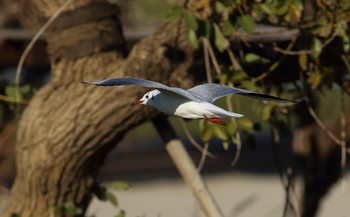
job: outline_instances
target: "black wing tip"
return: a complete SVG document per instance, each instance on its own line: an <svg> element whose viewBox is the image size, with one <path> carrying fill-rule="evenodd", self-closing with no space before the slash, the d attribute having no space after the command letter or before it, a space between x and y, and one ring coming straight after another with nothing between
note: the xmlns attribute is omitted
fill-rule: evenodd
<svg viewBox="0 0 350 217"><path fill-rule="evenodd" d="M296 104L301 102L305 100L305 97L300 97L302 98L299 98L295 100L291 100L292 102Z"/></svg>
<svg viewBox="0 0 350 217"><path fill-rule="evenodd" d="M293 100L286 99L280 98L276 99L272 99L272 101L278 101L282 103L299 104L297 103L299 103L305 100L303 99L305 98L301 98Z"/></svg>
<svg viewBox="0 0 350 217"><path fill-rule="evenodd" d="M304 101L304 97L299 98L294 100L284 99L280 98L284 101L281 102L290 103L297 104L303 101Z"/></svg>

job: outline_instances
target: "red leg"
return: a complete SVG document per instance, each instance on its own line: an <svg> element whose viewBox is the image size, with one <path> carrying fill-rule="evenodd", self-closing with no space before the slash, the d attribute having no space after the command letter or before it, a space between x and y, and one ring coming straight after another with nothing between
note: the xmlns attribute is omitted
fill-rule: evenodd
<svg viewBox="0 0 350 217"><path fill-rule="evenodd" d="M224 121L223 122L220 118L214 117L210 117L204 116L204 118L210 122L222 125L226 125Z"/></svg>

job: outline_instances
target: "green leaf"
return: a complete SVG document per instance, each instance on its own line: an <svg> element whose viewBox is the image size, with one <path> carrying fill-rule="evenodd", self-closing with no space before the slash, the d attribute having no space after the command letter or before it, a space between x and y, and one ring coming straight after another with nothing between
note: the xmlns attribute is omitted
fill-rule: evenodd
<svg viewBox="0 0 350 217"><path fill-rule="evenodd" d="M199 127L198 125L199 131L201 133L202 135L202 133L205 129L207 126L206 127L207 124L205 119L200 119L199 121L199 125L198 123Z"/></svg>
<svg viewBox="0 0 350 217"><path fill-rule="evenodd" d="M72 202L67 202L62 205L63 210L64 210L68 213L74 216L80 215L82 214L82 210L74 205Z"/></svg>
<svg viewBox="0 0 350 217"><path fill-rule="evenodd" d="M118 207L118 202L116 196L112 193L108 191L106 191L106 198L110 203L116 207Z"/></svg>
<svg viewBox="0 0 350 217"><path fill-rule="evenodd" d="M223 141L222 143L224 150L228 150L229 148L229 142L227 141Z"/></svg>
<svg viewBox="0 0 350 217"><path fill-rule="evenodd" d="M236 119L239 127L241 129L248 132L249 133L253 133L254 131L253 127L254 125L252 121L246 117L242 117L238 119Z"/></svg>
<svg viewBox="0 0 350 217"><path fill-rule="evenodd" d="M10 97L15 98L16 98L16 87L14 86L6 86L5 89L5 94ZM21 100L23 97L20 90L19 92L19 96L18 96Z"/></svg>
<svg viewBox="0 0 350 217"><path fill-rule="evenodd" d="M344 29L347 28L342 26L344 25L341 25L337 26L335 31L336 31L338 36L342 39L343 44L343 48L346 53L349 52L350 48L350 41L349 36L346 30Z"/></svg>
<svg viewBox="0 0 350 217"><path fill-rule="evenodd" d="M223 35L227 36L231 36L235 30L234 26L232 26L231 22L228 20L224 22L222 28Z"/></svg>
<svg viewBox="0 0 350 217"><path fill-rule="evenodd" d="M125 191L131 188L131 185L129 183L121 181L115 181L111 183L110 182L110 186L114 189L118 191Z"/></svg>
<svg viewBox="0 0 350 217"><path fill-rule="evenodd" d="M226 39L221 31L218 26L215 25L214 27L215 31L215 44L217 48L220 52L222 52L230 45L228 40Z"/></svg>
<svg viewBox="0 0 350 217"><path fill-rule="evenodd" d="M175 6L171 8L170 8L166 16L166 19L169 21L171 21L178 17L184 12L184 8L179 6Z"/></svg>
<svg viewBox="0 0 350 217"><path fill-rule="evenodd" d="M263 13L268 14L272 14L273 12L271 8L271 4L267 3L262 3L264 4L258 4L259 8Z"/></svg>
<svg viewBox="0 0 350 217"><path fill-rule="evenodd" d="M249 33L253 33L254 31L255 25L253 17L250 15L244 15L240 17L240 25L245 32Z"/></svg>
<svg viewBox="0 0 350 217"><path fill-rule="evenodd" d="M202 132L201 130L201 137L204 142L206 142L210 140L212 138L214 129L213 130L213 125L211 124L207 124L206 127L205 126Z"/></svg>
<svg viewBox="0 0 350 217"><path fill-rule="evenodd" d="M288 0L286 1L282 1L283 3L281 6L277 8L276 13L278 15L282 15L286 14L289 10L290 5L291 1L292 0Z"/></svg>
<svg viewBox="0 0 350 217"><path fill-rule="evenodd" d="M106 201L107 199L106 195L107 189L103 186L96 186L94 189L94 193L98 199L102 201Z"/></svg>
<svg viewBox="0 0 350 217"><path fill-rule="evenodd" d="M31 90L31 86L27 84L19 87L21 88L19 89L22 94L28 94Z"/></svg>
<svg viewBox="0 0 350 217"><path fill-rule="evenodd" d="M102 201L108 201L116 207L118 206L118 202L116 197L115 197L113 193L109 192L106 187L102 186L96 186L96 189L95 187L94 192L97 198ZM121 183L123 182L114 182L110 185L115 189L124 188L126 188L126 186L123 187L122 185L126 185Z"/></svg>
<svg viewBox="0 0 350 217"><path fill-rule="evenodd" d="M240 71L235 71L231 77L231 80L234 82L238 82L246 78L247 78L247 74L243 71L239 70Z"/></svg>
<svg viewBox="0 0 350 217"><path fill-rule="evenodd" d="M16 86L15 86L10 85L5 87L5 94L10 97L15 98L16 98ZM31 89L31 86L26 84L27 85L20 86L19 89L18 94L19 92L19 98L22 99L23 99L23 95L30 93Z"/></svg>
<svg viewBox="0 0 350 217"><path fill-rule="evenodd" d="M305 54L300 54L298 58L299 64L299 65L303 71L306 71L308 67L307 65L308 61L308 56Z"/></svg>
<svg viewBox="0 0 350 217"><path fill-rule="evenodd" d="M270 60L266 58L260 56L254 53L247 53L245 56L245 62L249 64L253 64L260 63L265 64L270 62Z"/></svg>
<svg viewBox="0 0 350 217"><path fill-rule="evenodd" d="M238 127L236 120L237 119L230 119L227 124L226 126L227 132L231 135L235 134L236 131Z"/></svg>
<svg viewBox="0 0 350 217"><path fill-rule="evenodd" d="M311 73L310 74L308 78L308 82L311 86L311 87L313 90L317 88L321 82L322 81L322 77L320 73L318 72L320 71L316 71Z"/></svg>
<svg viewBox="0 0 350 217"><path fill-rule="evenodd" d="M187 37L190 43L194 48L198 48L199 46L198 38L197 37L196 32L192 29L188 29L187 32Z"/></svg>
<svg viewBox="0 0 350 217"><path fill-rule="evenodd" d="M225 85L227 81L228 77L228 74L227 73L223 73L223 74L218 75L219 79L219 83Z"/></svg>
<svg viewBox="0 0 350 217"><path fill-rule="evenodd" d="M218 139L226 141L227 139L228 141L228 136L224 128L224 127L218 125L214 125L214 134Z"/></svg>
<svg viewBox="0 0 350 217"><path fill-rule="evenodd" d="M197 20L193 11L189 10L186 10L184 14L184 17L186 25L189 30L194 30L195 32L198 28L198 25Z"/></svg>
<svg viewBox="0 0 350 217"><path fill-rule="evenodd" d="M273 107L271 104L269 104L265 106L264 107L262 111L262 120L265 121L269 120L271 116L271 114Z"/></svg>
<svg viewBox="0 0 350 217"><path fill-rule="evenodd" d="M246 80L242 81L240 86L245 89L251 90L255 90L258 88L254 85L256 84L251 80Z"/></svg>
<svg viewBox="0 0 350 217"><path fill-rule="evenodd" d="M225 5L221 2L220 1L216 1L215 4L215 8L217 13L221 13L225 11L226 9Z"/></svg>
<svg viewBox="0 0 350 217"><path fill-rule="evenodd" d="M126 215L125 216L126 212L124 210L120 210L120 212L114 217L125 217Z"/></svg>
<svg viewBox="0 0 350 217"><path fill-rule="evenodd" d="M311 56L314 60L317 60L322 51L322 44L320 40L316 37L314 37L311 44L312 53Z"/></svg>
<svg viewBox="0 0 350 217"><path fill-rule="evenodd" d="M231 140L233 144L238 144L238 140L236 132L235 134L231 135Z"/></svg>

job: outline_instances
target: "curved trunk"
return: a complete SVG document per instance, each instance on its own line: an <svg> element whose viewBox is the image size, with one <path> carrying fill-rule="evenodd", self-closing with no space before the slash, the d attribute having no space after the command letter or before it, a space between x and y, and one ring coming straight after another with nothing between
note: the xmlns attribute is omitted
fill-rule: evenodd
<svg viewBox="0 0 350 217"><path fill-rule="evenodd" d="M151 36L136 44L128 57L124 59L125 48L119 20L116 15L117 7L102 1L83 1L76 1L69 7L70 11L63 14L53 26L47 36L50 57L52 64L52 81L37 92L24 112L19 124L16 147L17 176L7 204L1 216L9 216L13 213L18 213L21 217L32 216L48 216L53 213L53 208L61 206L64 202L72 202L77 206L85 210L91 198L96 176L109 152L129 129L154 117L157 113L150 109L130 106L130 102L141 96L144 89L132 87L98 87L82 85L80 82L116 77L132 76L145 78L183 87L192 85L192 79L186 71L192 66L193 49L186 42L183 25L181 21L165 24ZM51 14L62 4L58 1L32 0L46 17ZM99 8L101 13L109 15L91 19L91 8ZM79 22L73 19L82 16Z"/></svg>

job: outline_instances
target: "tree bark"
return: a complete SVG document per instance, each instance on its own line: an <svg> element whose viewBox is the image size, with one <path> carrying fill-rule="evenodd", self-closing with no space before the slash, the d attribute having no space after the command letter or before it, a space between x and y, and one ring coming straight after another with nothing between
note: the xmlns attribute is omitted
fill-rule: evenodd
<svg viewBox="0 0 350 217"><path fill-rule="evenodd" d="M89 9L91 5L104 7L108 2L83 0L74 2L55 24L47 35L48 46L52 64L52 81L37 92L23 114L19 124L17 136L16 151L17 176L9 199L1 216L9 216L13 213L18 213L21 217L34 216L51 216L54 207L59 207L66 202L72 202L78 207L85 211L92 196L92 190L96 181L96 177L109 151L113 149L126 132L136 125L154 118L158 114L150 109L130 106L131 102L143 93L144 88L126 87L97 87L81 85L80 81L89 81L117 77L131 76L155 80L168 84L184 87L192 86L193 77L187 73L193 62L193 48L187 43L184 32L184 24L180 21L164 24L151 36L144 39L134 46L128 57L124 58L125 51L124 38L121 31L119 19L116 13L98 20L87 20L83 23L76 22L68 23L62 22L69 16L81 16L76 14ZM33 0L34 4L42 16L50 16L61 5L63 1ZM60 216L69 216L63 212ZM117 7L114 5L106 5L110 7ZM113 48L107 47L110 43Z"/></svg>

